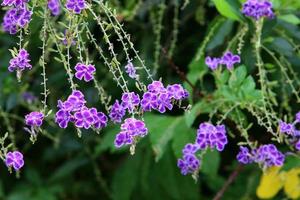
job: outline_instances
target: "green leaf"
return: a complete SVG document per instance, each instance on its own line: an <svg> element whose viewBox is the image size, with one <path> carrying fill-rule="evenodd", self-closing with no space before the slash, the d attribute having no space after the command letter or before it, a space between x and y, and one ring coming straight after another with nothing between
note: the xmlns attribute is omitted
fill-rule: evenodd
<svg viewBox="0 0 300 200"><path fill-rule="evenodd" d="M49 180L50 182L57 181L61 179L68 177L66 176L71 176L77 169L84 165L88 163L88 159L81 156L80 156L76 158L68 161L66 162L52 174L50 179Z"/></svg>
<svg viewBox="0 0 300 200"><path fill-rule="evenodd" d="M284 166L280 169L284 171L288 171L294 168L300 167L300 161L299 157L291 156L287 156L285 160L285 162Z"/></svg>
<svg viewBox="0 0 300 200"><path fill-rule="evenodd" d="M220 157L219 152L218 152L215 150L208 150L204 155L202 160L201 173L206 174L204 175L210 176L212 177L217 175L220 162Z"/></svg>
<svg viewBox="0 0 300 200"><path fill-rule="evenodd" d="M255 90L255 82L252 76L248 76L243 82L242 86L241 87L242 91L246 93L253 92L251 91Z"/></svg>
<svg viewBox="0 0 300 200"><path fill-rule="evenodd" d="M204 100L195 104L190 111L191 112L186 112L184 116L185 120L186 123L188 127L191 127L193 124L195 120L200 114L207 113L211 112L213 109L213 105L210 103Z"/></svg>
<svg viewBox="0 0 300 200"><path fill-rule="evenodd" d="M175 133L177 125L182 121L182 118L178 117L161 116L157 115L148 115L144 118L148 128L148 132L150 136L150 140L152 144L152 147L156 156L156 161L158 161L162 156L168 143L171 141Z"/></svg>
<svg viewBox="0 0 300 200"><path fill-rule="evenodd" d="M4 190L2 181L0 179L0 198L4 198Z"/></svg>
<svg viewBox="0 0 300 200"><path fill-rule="evenodd" d="M274 40L271 46L272 49L276 51L280 54L282 54L289 57L293 56L294 50L293 46L285 39L280 37L276 37L278 38L274 38Z"/></svg>
<svg viewBox="0 0 300 200"><path fill-rule="evenodd" d="M182 118L181 122L177 125L175 129L176 131L173 138L174 138L172 142L172 146L175 156L178 158L182 156L182 150L187 143L192 143L195 141L196 135L196 130L193 129L188 127L184 122L184 118Z"/></svg>
<svg viewBox="0 0 300 200"><path fill-rule="evenodd" d="M238 89L246 77L247 73L246 67L242 65L242 66L239 67L234 70L234 72L231 76L229 80L229 87L233 89Z"/></svg>
<svg viewBox="0 0 300 200"><path fill-rule="evenodd" d="M288 14L286 15L280 15L278 18L289 23L296 25L300 24L300 20L296 15L292 14Z"/></svg>
<svg viewBox="0 0 300 200"><path fill-rule="evenodd" d="M118 126L110 126L106 128L109 130L106 130L105 134L101 140L99 142L95 148L95 155L99 155L103 152L109 150L107 151L113 152L125 150L125 148L118 149L114 146L114 142L116 134L120 131L120 127Z"/></svg>
<svg viewBox="0 0 300 200"><path fill-rule="evenodd" d="M137 151L134 157L130 157L130 159L127 159L123 165L116 171L116 173L113 178L112 189L113 199L116 200L127 200L131 199L131 196L137 183L139 175L140 165L142 160L141 153Z"/></svg>
<svg viewBox="0 0 300 200"><path fill-rule="evenodd" d="M213 0L217 9L219 13L225 17L226 17L233 20L242 21L241 15L239 13L232 5L231 3L230 3L226 0Z"/></svg>
<svg viewBox="0 0 300 200"><path fill-rule="evenodd" d="M208 44L206 49L207 51L211 51L219 46L223 45L225 41L225 39L229 36L232 31L234 23L234 21L230 20L225 20L225 21L221 23L213 37L211 38L209 43Z"/></svg>
<svg viewBox="0 0 300 200"><path fill-rule="evenodd" d="M187 199L191 200L202 199L199 196L199 185L194 182L190 176L184 176L180 173L180 169L176 165L177 160L171 153L169 147L166 153L160 161L153 166L154 170L153 171L155 174L154 178L155 182L153 183L158 184L159 189L163 191L162 192L167 194L165 198L153 198L156 199L171 199L178 200Z"/></svg>

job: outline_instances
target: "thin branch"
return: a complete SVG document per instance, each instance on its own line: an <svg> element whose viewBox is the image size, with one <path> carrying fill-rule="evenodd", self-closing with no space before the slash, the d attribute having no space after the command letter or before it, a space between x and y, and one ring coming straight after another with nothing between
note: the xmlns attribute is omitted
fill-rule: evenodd
<svg viewBox="0 0 300 200"><path fill-rule="evenodd" d="M221 200L224 194L229 187L234 181L242 170L243 169L243 165L239 164L236 168L230 175L219 192L217 193L213 199L214 200Z"/></svg>

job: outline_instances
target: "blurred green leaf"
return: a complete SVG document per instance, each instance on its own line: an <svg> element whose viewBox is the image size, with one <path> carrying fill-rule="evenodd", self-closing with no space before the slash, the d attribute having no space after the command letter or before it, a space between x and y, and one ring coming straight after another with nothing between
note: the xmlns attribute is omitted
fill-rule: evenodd
<svg viewBox="0 0 300 200"><path fill-rule="evenodd" d="M176 157L178 158L182 156L182 150L187 143L192 143L195 141L196 135L196 130L193 129L187 126L185 122L184 124L184 118L182 118L180 122L178 124L175 129L175 133L173 137L172 146L174 152Z"/></svg>
<svg viewBox="0 0 300 200"><path fill-rule="evenodd" d="M141 153L137 151L134 157L130 157L130 159L127 159L121 167L116 172L116 173L113 178L112 187L112 195L114 200L127 200L131 199L131 196L138 181L139 175L139 171L142 159L142 157Z"/></svg>
<svg viewBox="0 0 300 200"><path fill-rule="evenodd" d="M0 197L1 199L4 198L4 190L2 181L0 179Z"/></svg>
<svg viewBox="0 0 300 200"><path fill-rule="evenodd" d="M221 24L218 28L216 32L210 40L208 44L206 49L207 51L211 51L219 46L223 45L225 41L226 37L228 37L232 30L233 29L234 21L230 20L225 20L225 21L221 23Z"/></svg>
<svg viewBox="0 0 300 200"><path fill-rule="evenodd" d="M54 172L49 180L51 182L57 181L71 175L79 168L84 165L88 163L88 159L81 156L70 160L64 163Z"/></svg>
<svg viewBox="0 0 300 200"><path fill-rule="evenodd" d="M300 20L296 15L292 14L288 14L286 15L280 15L278 18L289 23L296 25L300 24Z"/></svg>
<svg viewBox="0 0 300 200"><path fill-rule="evenodd" d="M298 157L292 156L287 156L285 160L285 163L281 169L282 170L284 171L288 171L294 168L300 167L300 159Z"/></svg>
<svg viewBox="0 0 300 200"><path fill-rule="evenodd" d="M217 176L218 171L220 162L220 155L218 151L214 150L208 150L204 155L202 161L201 171L200 172L204 174L212 177Z"/></svg>
<svg viewBox="0 0 300 200"><path fill-rule="evenodd" d="M184 117L185 119L185 121L188 127L191 127L193 124L195 120L200 114L207 113L211 112L214 108L214 106L211 102L207 102L204 100L202 100L194 105L190 111L185 113Z"/></svg>
<svg viewBox="0 0 300 200"><path fill-rule="evenodd" d="M177 131L176 128L178 125L182 120L182 118L178 117L174 117L155 115L148 115L145 117L145 121L147 125L151 143L156 157L156 161L157 161L161 158L164 153L165 149L170 141L172 140L175 133Z"/></svg>
<svg viewBox="0 0 300 200"><path fill-rule="evenodd" d="M293 56L294 49L292 45L285 39L280 37L275 37L271 45L271 48L275 51L279 53L289 57Z"/></svg>
<svg viewBox="0 0 300 200"><path fill-rule="evenodd" d="M242 21L242 19L239 11L234 8L231 3L230 3L226 0L213 0L214 4L215 2L216 7L220 14L228 18L233 20Z"/></svg>

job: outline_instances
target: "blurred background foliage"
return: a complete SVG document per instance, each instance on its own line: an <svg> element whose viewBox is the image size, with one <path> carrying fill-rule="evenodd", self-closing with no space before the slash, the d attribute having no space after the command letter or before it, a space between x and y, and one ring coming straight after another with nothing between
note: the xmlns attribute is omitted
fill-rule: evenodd
<svg viewBox="0 0 300 200"><path fill-rule="evenodd" d="M209 104L207 98L202 99L197 93L210 94L217 99L224 98L231 102L248 103L262 97L256 86L257 82L255 60L251 43L254 31L253 25L240 12L242 0L192 0L188 1L140 0L111 0L108 4L117 11L118 19L124 23L125 30L130 34L135 46L150 68L157 71L156 78L163 77L163 81L167 83L183 82L171 63L176 64L196 88L187 87L193 94L189 103L193 105L190 112L179 109L166 115L149 114L144 117L150 134L138 144L135 156L130 156L128 149L116 150L113 144L114 138L120 127L111 125L99 134L87 131L83 132L82 138L78 138L73 128L60 129L50 121L43 127L49 134L39 136L35 144L31 143L28 135L23 129L23 116L40 105L41 81L41 68L35 64L33 70L24 76L21 84L17 83L16 78L8 72L7 67L11 54L7 51L16 44L17 38L1 32L0 37L0 109L8 116L0 116L0 134L10 131L4 119L8 119L13 129L13 133L18 147L25 155L25 165L19 179L8 172L4 164L0 164L0 199L11 200L45 200L114 199L118 200L135 199L184 199L189 200L204 199L212 199L221 189L233 172L238 171L235 180L225 192L221 199L257 199L256 191L262 171L255 165L240 167L235 159L238 149L237 144L242 140L233 127L230 131L230 140L224 152L207 152L204 157L198 182L187 176L182 176L176 164L184 145L194 140L198 124L208 119L217 104ZM263 32L264 46L288 59L295 71L299 73L300 65L300 0L274 0L276 19L266 21ZM249 29L244 38L245 45L241 54L244 66L238 67L233 74L223 73L216 83L204 63L204 54L219 55L228 47L228 43L247 22ZM49 80L49 106L55 110L58 99L68 97L70 89L66 88L67 82L65 72L60 64L53 59L49 59L47 66L47 76ZM26 36L30 43L28 47L33 63L38 63L41 43L39 33L42 22L36 15L30 25L30 34ZM282 93L280 85L274 89L280 94L276 98L283 104L282 108L289 117L299 109L297 99L293 98L291 89L286 88ZM113 98L119 98L121 92L111 80L111 76L104 73L97 73L97 78ZM81 90L85 92L89 105L100 107L95 89L87 84L81 84ZM249 132L250 137L262 141L269 137L261 126L253 126ZM264 55L267 69L273 71L272 78L276 80L280 72L270 55ZM247 118L247 124L256 122L243 110L230 114L229 118L236 122L240 118ZM299 159L292 158L284 165L285 169L300 166ZM30 92L37 98L28 104L22 97L23 92ZM98 70L105 69L103 63L95 58L94 62ZM283 199L287 196L281 190L274 199ZM134 89L134 84L129 82L131 88ZM231 123L225 120L226 125Z"/></svg>

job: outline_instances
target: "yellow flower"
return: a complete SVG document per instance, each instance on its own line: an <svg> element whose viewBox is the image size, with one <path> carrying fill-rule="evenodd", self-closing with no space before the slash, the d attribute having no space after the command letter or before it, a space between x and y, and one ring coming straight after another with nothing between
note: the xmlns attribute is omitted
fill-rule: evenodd
<svg viewBox="0 0 300 200"><path fill-rule="evenodd" d="M279 173L280 167L270 167L263 175L261 178L260 183L256 191L257 196L261 199L268 199L274 197L282 188L284 184L284 173Z"/></svg>
<svg viewBox="0 0 300 200"><path fill-rule="evenodd" d="M275 197L278 192L283 188L286 195L291 199L299 199L300 197L300 167L292 169L291 170L287 172L283 171L279 172L280 171L280 167L271 167L262 175L259 186L258 187L256 192L258 197L261 199L269 199Z"/></svg>
<svg viewBox="0 0 300 200"><path fill-rule="evenodd" d="M300 176L299 178L300 172L300 168L295 168L286 173L285 179L284 190L288 197L292 199L298 199L300 196Z"/></svg>

